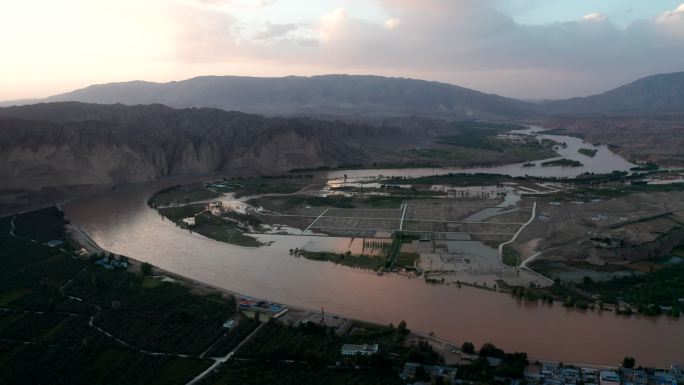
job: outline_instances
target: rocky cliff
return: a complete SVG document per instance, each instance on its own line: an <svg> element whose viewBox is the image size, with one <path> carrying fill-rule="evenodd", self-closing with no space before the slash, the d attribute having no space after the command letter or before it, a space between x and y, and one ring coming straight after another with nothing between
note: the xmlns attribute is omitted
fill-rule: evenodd
<svg viewBox="0 0 684 385"><path fill-rule="evenodd" d="M20 206L30 200L59 199L76 191L89 191L176 175L221 171L236 174L278 173L292 169L342 164L362 160L368 155L348 138L367 136L376 130L365 126L305 119L264 118L255 115L211 109L192 109L178 110L159 105L126 107L119 105L109 106L74 103L51 103L47 104L0 109L0 204Z"/></svg>

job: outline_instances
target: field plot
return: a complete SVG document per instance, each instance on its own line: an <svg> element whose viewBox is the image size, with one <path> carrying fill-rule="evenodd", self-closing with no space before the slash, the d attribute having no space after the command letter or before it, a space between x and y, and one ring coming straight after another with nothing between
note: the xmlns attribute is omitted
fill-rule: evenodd
<svg viewBox="0 0 684 385"><path fill-rule="evenodd" d="M510 224L514 223L519 225L523 225L525 223L529 220L532 213L532 209L528 207L525 207L514 210L503 212L493 217L487 219L488 222L501 223L506 223Z"/></svg>
<svg viewBox="0 0 684 385"><path fill-rule="evenodd" d="M461 221L485 208L494 206L497 202L489 200L461 202L462 203L436 202L433 199L432 203L416 203L412 202L407 205L406 210L405 219L444 221Z"/></svg>
<svg viewBox="0 0 684 385"><path fill-rule="evenodd" d="M348 217L361 218L384 219L400 219L402 215L402 209L350 209L332 208L327 211L325 215L329 217Z"/></svg>
<svg viewBox="0 0 684 385"><path fill-rule="evenodd" d="M389 233L397 231L415 232L428 239L435 239L435 234L446 233L460 233L471 235L466 239L479 240L504 241L510 238L524 222L529 219L530 210L526 208L509 210L494 206L501 202L493 200L411 200L396 209L357 209L329 208L319 216L296 217L280 216L272 216L267 220L295 227L338 236L362 236L369 237L380 236L385 237ZM468 221L469 217L484 210L492 210L492 216L484 221ZM497 217L498 210L502 212L502 218Z"/></svg>
<svg viewBox="0 0 684 385"><path fill-rule="evenodd" d="M293 227L299 229L304 229L315 220L319 216L297 215L286 215L264 214L260 214L260 218L267 224L272 226L277 225L283 225Z"/></svg>
<svg viewBox="0 0 684 385"><path fill-rule="evenodd" d="M374 234L378 232L390 232L399 229L400 219L378 219L359 217L333 217L326 214L318 219L310 229L320 231L331 234L356 234L360 235L369 233Z"/></svg>
<svg viewBox="0 0 684 385"><path fill-rule="evenodd" d="M684 192L661 192L635 193L622 196L600 196L593 193L582 192L567 197L538 199L537 218L520 235L513 246L527 256L541 251L546 259L552 261L583 261L589 258L598 264L631 261L668 255L671 249L684 239L681 222L681 218L684 211Z"/></svg>

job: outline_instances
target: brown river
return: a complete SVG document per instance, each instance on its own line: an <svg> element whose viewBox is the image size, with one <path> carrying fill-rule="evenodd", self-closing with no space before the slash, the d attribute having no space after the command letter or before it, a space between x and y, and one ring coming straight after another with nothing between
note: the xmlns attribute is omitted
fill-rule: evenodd
<svg viewBox="0 0 684 385"><path fill-rule="evenodd" d="M458 343L469 340L478 345L489 341L508 351L525 351L530 357L568 362L614 365L628 355L636 357L638 364L666 366L674 362L684 362L684 321L664 317L618 316L611 312L585 311L564 308L559 302L552 305L524 302L508 295L474 288L426 284L422 279L412 279L392 274L378 276L373 273L290 256L289 249L299 247L346 250L350 243L350 238L266 235L259 238L273 243L269 247L247 248L214 241L178 228L146 205L146 201L153 193L166 186L202 180L194 177L162 180L78 200L62 205L69 219L80 226L102 247L113 252L151 263L162 268L218 287L299 307L321 309L353 318L383 323L405 320L410 328L424 332L434 332L437 336ZM435 174L430 170L424 170L423 174ZM413 174L417 170L402 170Z"/></svg>

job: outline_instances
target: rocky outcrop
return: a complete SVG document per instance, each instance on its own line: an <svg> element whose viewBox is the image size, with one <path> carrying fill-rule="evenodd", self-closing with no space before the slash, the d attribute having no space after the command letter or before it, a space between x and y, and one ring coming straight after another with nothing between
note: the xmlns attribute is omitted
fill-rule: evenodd
<svg viewBox="0 0 684 385"><path fill-rule="evenodd" d="M347 139L367 135L368 127L306 119L267 118L235 112L207 109L177 110L159 105L130 107L118 106L84 105L79 103L56 103L7 109L0 109L0 205L20 204L25 200L59 199L74 191L90 191L122 184L141 182L169 176L220 171L236 174L271 174L295 169L354 162L364 158L364 151Z"/></svg>

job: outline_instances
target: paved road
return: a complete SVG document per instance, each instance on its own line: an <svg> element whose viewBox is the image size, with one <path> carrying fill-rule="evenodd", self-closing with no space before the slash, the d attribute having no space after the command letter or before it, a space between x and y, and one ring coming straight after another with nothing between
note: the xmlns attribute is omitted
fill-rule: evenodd
<svg viewBox="0 0 684 385"><path fill-rule="evenodd" d="M228 360L233 357L233 355L261 329L265 324L263 323L244 339L229 353L223 357L218 357L210 358L215 361L211 366L187 383L185 385L194 385L200 381L209 374L215 369L219 366L224 363Z"/></svg>

